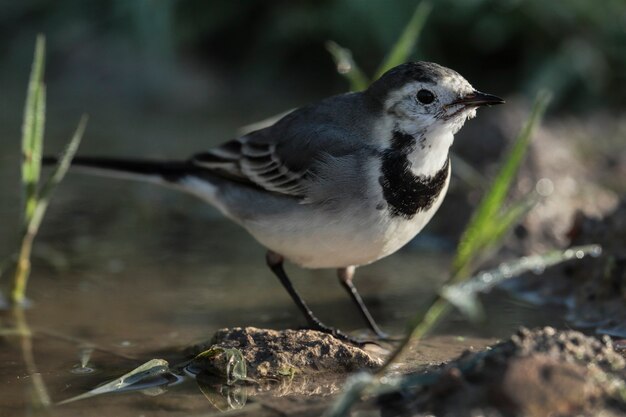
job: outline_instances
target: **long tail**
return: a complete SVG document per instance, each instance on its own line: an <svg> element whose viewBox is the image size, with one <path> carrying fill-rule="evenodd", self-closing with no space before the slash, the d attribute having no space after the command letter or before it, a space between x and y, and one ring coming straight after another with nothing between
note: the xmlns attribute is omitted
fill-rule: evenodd
<svg viewBox="0 0 626 417"><path fill-rule="evenodd" d="M90 157L75 157L72 161L72 166L79 168L83 171L94 174L121 178L163 183L176 183L185 177L193 174L197 169L193 165L186 161L182 161L125 159ZM45 156L42 160L43 165L54 165L59 160L55 157L49 157Z"/></svg>
<svg viewBox="0 0 626 417"><path fill-rule="evenodd" d="M207 169L196 165L190 161L184 161L125 159L93 157L75 157L72 161L72 166L87 173L117 178L144 181L176 189L193 195L213 205L225 215L237 221L230 212L228 205L218 194L219 189L230 182L214 175ZM43 157L41 162L45 165L53 165L57 163L58 159L54 157Z"/></svg>

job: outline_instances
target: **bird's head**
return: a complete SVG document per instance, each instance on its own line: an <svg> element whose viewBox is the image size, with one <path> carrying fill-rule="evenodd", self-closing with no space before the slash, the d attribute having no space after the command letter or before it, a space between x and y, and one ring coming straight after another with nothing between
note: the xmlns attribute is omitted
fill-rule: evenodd
<svg viewBox="0 0 626 417"><path fill-rule="evenodd" d="M366 94L373 98L382 106L384 113L391 117L395 125L408 133L412 133L427 129L440 129L449 130L453 135L462 127L465 121L475 116L477 107L505 103L502 99L496 96L482 93L474 89L467 80L455 71L434 63L420 61L403 64L396 67L385 73L366 90Z"/></svg>

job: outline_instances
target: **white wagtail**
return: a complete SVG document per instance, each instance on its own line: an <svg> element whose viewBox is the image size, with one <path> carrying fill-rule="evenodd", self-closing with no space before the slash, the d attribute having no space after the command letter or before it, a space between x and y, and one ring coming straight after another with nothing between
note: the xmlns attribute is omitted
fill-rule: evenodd
<svg viewBox="0 0 626 417"><path fill-rule="evenodd" d="M316 318L291 283L283 268L284 259L306 268L336 268L340 282L356 304L369 327L380 337L384 335L365 306L353 283L355 267L371 263L395 252L416 236L434 215L446 194L450 175L449 149L455 135L467 120L475 116L477 107L503 103L501 98L477 91L459 73L434 63L414 62L397 66L386 73L363 92L341 94L295 110L272 125L237 138L183 161L165 161L76 157L72 163L100 173L156 182L190 193L213 205L227 217L243 227L267 249L266 261L305 316L311 328L347 338ZM43 163L54 163L55 158L45 158Z"/></svg>

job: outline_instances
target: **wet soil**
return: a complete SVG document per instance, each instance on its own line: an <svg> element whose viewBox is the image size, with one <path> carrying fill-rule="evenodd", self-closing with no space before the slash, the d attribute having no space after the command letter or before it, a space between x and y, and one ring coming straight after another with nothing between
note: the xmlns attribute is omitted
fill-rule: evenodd
<svg viewBox="0 0 626 417"><path fill-rule="evenodd" d="M46 415L51 416L135 416L139 413L152 416L175 417L217 412L220 407L230 409L244 406L240 413L266 416L320 414L330 405L348 373L325 374L320 380L299 373L265 385L252 385L249 392L230 388L221 380L215 382L185 377L180 383L153 390L103 395L39 411L33 400L33 379L24 359L31 354L53 404L74 397L122 375L153 358L164 358L174 366L189 360L184 351L225 326L251 325L260 328L298 328L304 322L280 285L264 267L262 250L226 222L208 224L211 230L224 236L221 244L230 249L225 253L189 252L181 255L187 266L183 269L180 263L154 263L162 249L156 241L143 246L132 255L107 245L108 240L97 240L89 244L101 248L93 254L93 265L73 264L72 273L50 271L37 263L29 288L31 307L25 311L25 318L33 337L4 333L0 343L0 416ZM412 277L417 269L428 276L441 276L449 259L432 254L422 257L410 252L362 271L360 285L367 302L383 327L392 334L400 334L404 323L416 306L424 304L437 285L436 280L404 280L381 287L384 269L395 271L399 277ZM468 327L464 320L454 317L435 335L411 352L412 368L448 360L471 346L479 348L493 342L493 335L506 334L521 323L544 321L544 312L495 299L491 309L498 320L483 329ZM310 301L311 307L326 321L358 337L371 336L360 327L359 317L332 274L301 273L294 269L294 282ZM17 321L10 312L1 312L0 319L3 331L14 329ZM146 234L135 233L135 238L141 240ZM33 351L24 350L25 340ZM120 261L130 255L134 261ZM196 260L201 253L206 259Z"/></svg>
<svg viewBox="0 0 626 417"><path fill-rule="evenodd" d="M410 387L379 397L377 401L385 416L423 416L427 415L446 416L507 416L518 415L538 417L552 415L559 416L580 415L589 416L604 415L609 416L626 415L626 373L624 355L616 351L610 338L606 336L600 339L574 331L558 331L550 327L531 331L523 327L508 340L476 353L466 352L458 358L426 372L436 375L435 383ZM415 379L417 375L408 375L406 380Z"/></svg>

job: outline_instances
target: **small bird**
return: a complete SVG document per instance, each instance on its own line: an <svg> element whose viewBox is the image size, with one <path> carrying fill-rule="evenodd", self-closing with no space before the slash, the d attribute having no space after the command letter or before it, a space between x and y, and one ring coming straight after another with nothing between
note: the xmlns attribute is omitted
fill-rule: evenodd
<svg viewBox="0 0 626 417"><path fill-rule="evenodd" d="M347 335L321 322L311 311L290 281L283 267L285 259L304 268L334 268L342 285L358 308L369 328L381 339L386 336L367 309L353 282L356 267L369 264L395 252L417 235L430 220L440 206L447 191L450 175L449 149L455 135L480 106L504 103L501 98L476 91L467 80L451 69L429 62L412 62L400 65L388 71L364 91L337 95L293 111L269 127L254 131L181 161L75 157L73 164L93 172L158 183L192 194L214 206L224 215L244 228L267 249L266 261L306 318L310 327L349 340ZM46 164L56 163L56 158L43 158Z"/></svg>

